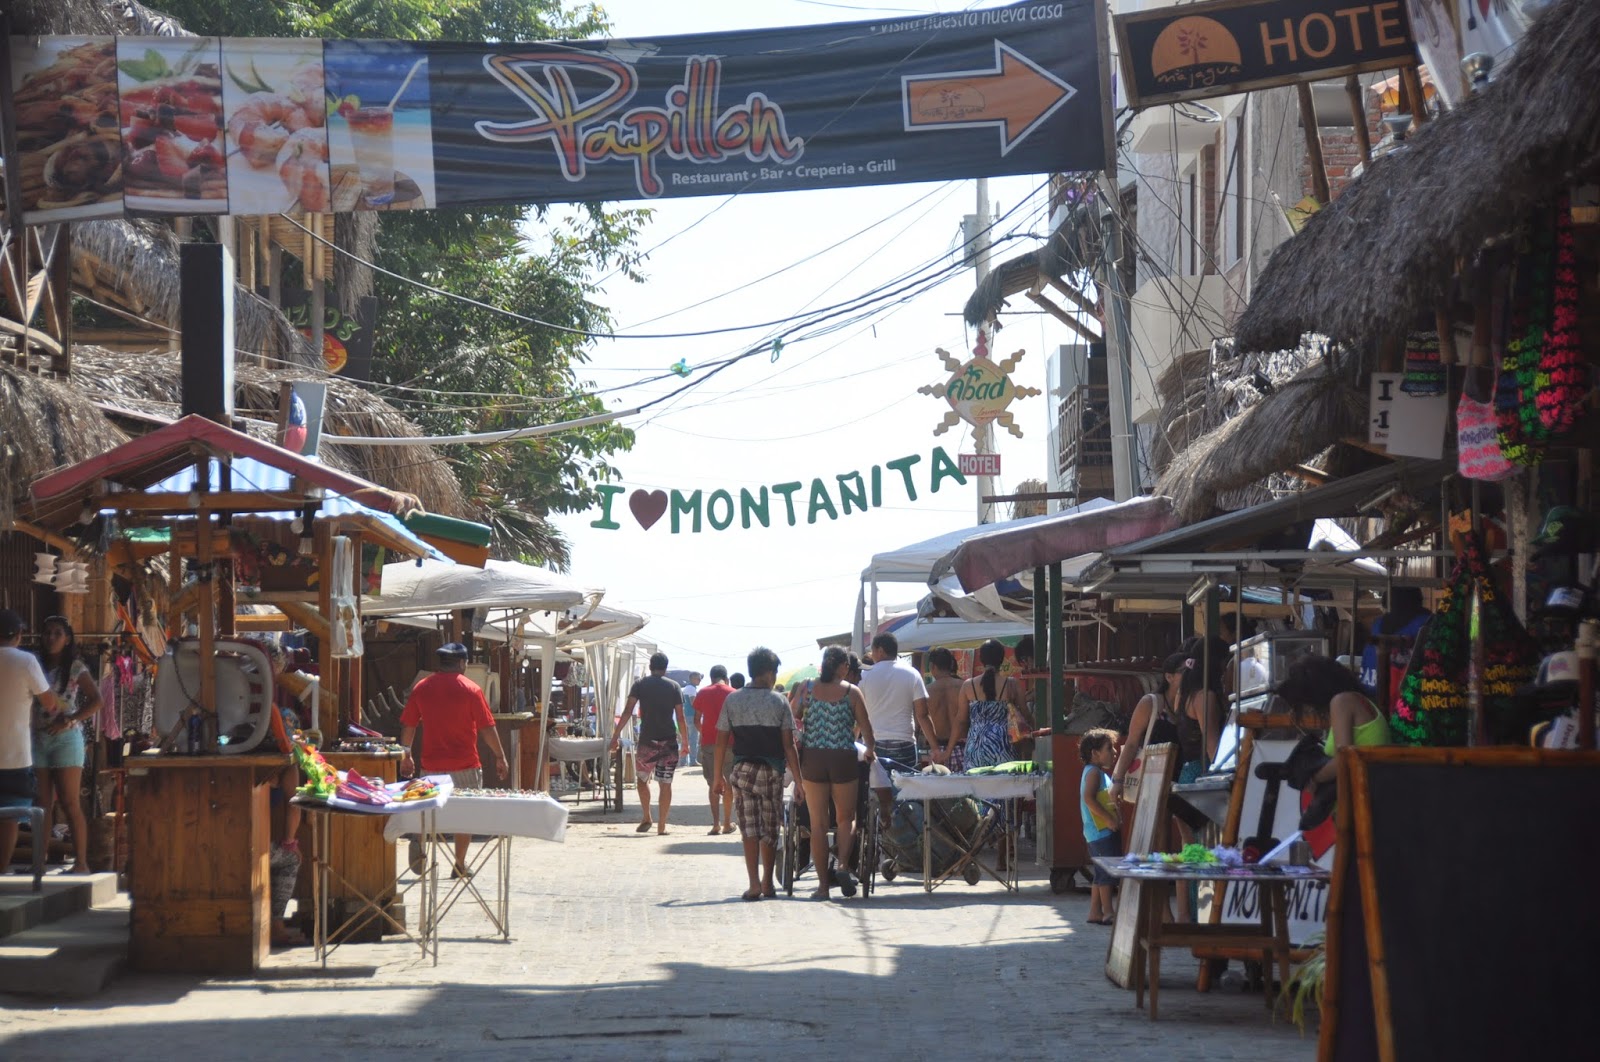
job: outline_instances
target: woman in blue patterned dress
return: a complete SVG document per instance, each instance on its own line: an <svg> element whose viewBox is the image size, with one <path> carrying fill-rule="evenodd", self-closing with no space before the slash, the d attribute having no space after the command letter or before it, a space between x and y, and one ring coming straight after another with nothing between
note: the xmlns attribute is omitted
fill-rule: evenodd
<svg viewBox="0 0 1600 1062"><path fill-rule="evenodd" d="M991 638L978 649L978 659L983 668L982 674L968 679L963 685L962 694L968 705L967 712L957 720L951 741L953 746L964 739L965 769L994 766L1014 759L1009 725L1014 717L1020 719L1023 713L1020 686L1011 675L999 680L998 672L1005 659L1005 646ZM1007 837L1002 834L996 868L1003 871L1009 864L1011 853Z"/></svg>
<svg viewBox="0 0 1600 1062"><path fill-rule="evenodd" d="M967 704L967 713L957 719L951 738L952 746L964 743L965 768L992 766L1013 760L1010 725L1013 718L1020 718L1022 710L1020 685L1010 675L999 681L998 671L1005 659L1005 648L999 641L991 639L983 643L978 650L979 661L984 669L981 674L968 679L962 686L962 698Z"/></svg>
<svg viewBox="0 0 1600 1062"><path fill-rule="evenodd" d="M816 682L808 683L799 707L804 719L801 759L801 779L811 826L812 859L820 883L812 898L829 899L828 826L831 812L837 838L837 868L834 875L846 897L854 895L857 886L849 871L860 771L855 741L858 730L870 760L874 755L875 740L860 690L846 679L850 656L841 647L826 648Z"/></svg>

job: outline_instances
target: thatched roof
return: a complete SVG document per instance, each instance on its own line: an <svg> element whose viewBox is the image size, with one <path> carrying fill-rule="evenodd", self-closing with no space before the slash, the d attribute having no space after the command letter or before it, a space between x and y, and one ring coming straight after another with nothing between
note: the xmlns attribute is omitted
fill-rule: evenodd
<svg viewBox="0 0 1600 1062"><path fill-rule="evenodd" d="M975 327L996 316L1012 296L1032 288L1040 274L1059 279L1069 274L1081 272L1098 259L1099 233L1093 199L1076 205L1040 248L1007 260L996 266L977 286L965 305L963 316L968 324Z"/></svg>
<svg viewBox="0 0 1600 1062"><path fill-rule="evenodd" d="M1408 137L1403 148L1378 159L1332 203L1312 216L1301 233L1280 245L1253 287L1251 300L1236 328L1237 341L1247 349L1278 349L1294 345L1302 333L1316 331L1366 348L1382 337L1403 334L1419 314L1430 313L1445 292L1457 259L1473 255L1486 243L1516 229L1537 208L1549 204L1568 187L1600 175L1600 93L1593 90L1600 70L1600 4L1589 0L1560 0L1537 18L1491 86Z"/></svg>
<svg viewBox="0 0 1600 1062"><path fill-rule="evenodd" d="M178 36L188 34L176 20L134 0L11 0L12 33L23 36L58 34L114 34Z"/></svg>
<svg viewBox="0 0 1600 1062"><path fill-rule="evenodd" d="M1283 382L1273 385L1269 393L1173 457L1160 479L1155 493L1170 496L1179 521L1190 522L1211 516L1224 493L1249 487L1273 474L1284 471L1361 430L1366 418L1366 395L1352 384L1348 359L1335 349Z"/></svg>
<svg viewBox="0 0 1600 1062"><path fill-rule="evenodd" d="M180 326L179 243L171 228L150 219L81 221L73 226L72 253L80 287L95 300L117 305L150 322L176 331ZM309 366L315 363L309 341L293 328L280 310L242 285L235 285L235 342L241 350L259 352L272 351L275 358Z"/></svg>
<svg viewBox="0 0 1600 1062"><path fill-rule="evenodd" d="M178 415L181 397L180 361L176 354L122 354L81 345L74 348L73 383L78 392L91 401L170 418ZM430 512L471 519L474 514L450 465L432 448L423 444L386 447L339 447L326 434L320 456L330 465L395 490L416 495ZM414 437L423 434L418 426L370 392L336 377L325 377L329 390L325 422L330 432L369 436ZM277 373L241 363L235 369L235 400L238 413L270 421L276 416L280 380L305 378L305 372ZM264 425L255 431L270 432Z"/></svg>
<svg viewBox="0 0 1600 1062"><path fill-rule="evenodd" d="M34 478L52 469L86 460L128 440L128 436L111 424L95 404L75 388L0 363L0 523L13 517L13 506Z"/></svg>

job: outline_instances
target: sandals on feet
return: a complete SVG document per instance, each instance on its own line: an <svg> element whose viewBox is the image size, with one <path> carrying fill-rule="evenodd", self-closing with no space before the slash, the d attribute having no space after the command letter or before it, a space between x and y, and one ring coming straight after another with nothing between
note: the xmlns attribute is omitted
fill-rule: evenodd
<svg viewBox="0 0 1600 1062"><path fill-rule="evenodd" d="M649 821L646 821L639 824L636 828L636 832L641 834L646 833L653 827L653 823Z"/></svg>

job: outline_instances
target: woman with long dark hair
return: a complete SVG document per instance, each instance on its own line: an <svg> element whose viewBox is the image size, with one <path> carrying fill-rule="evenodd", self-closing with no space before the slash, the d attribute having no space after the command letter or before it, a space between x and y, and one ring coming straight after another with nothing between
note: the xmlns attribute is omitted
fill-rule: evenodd
<svg viewBox="0 0 1600 1062"><path fill-rule="evenodd" d="M959 712L951 737L951 746L963 745L965 768L992 766L1012 760L1013 756L1010 734L1010 724L1014 716L1021 717L1022 705L1019 685L1011 675L1000 680L998 673L1005 660L1005 646L997 640L991 639L983 642L978 651L978 659L983 668L981 674L968 678L962 685L962 699L966 704L966 712Z"/></svg>
<svg viewBox="0 0 1600 1062"><path fill-rule="evenodd" d="M1275 692L1288 703L1297 722L1302 721L1308 711L1316 713L1315 725L1327 725L1327 735L1323 750L1330 759L1312 778L1318 784L1335 781L1337 774L1337 752L1340 748L1391 744L1392 739L1387 719L1367 696L1359 678L1337 661L1325 657L1309 656L1296 660Z"/></svg>
<svg viewBox="0 0 1600 1062"><path fill-rule="evenodd" d="M860 768L854 741L859 731L870 759L874 754L875 740L860 690L846 678L852 657L844 649L831 645L824 652L817 680L807 683L800 708L804 718L801 780L810 821L812 861L820 882L812 898L829 899L828 826L832 817L837 841L837 869L835 875L843 893L854 896L856 884L848 869L853 842Z"/></svg>
<svg viewBox="0 0 1600 1062"><path fill-rule="evenodd" d="M956 725L951 736L951 747L962 747L964 760L963 769L992 766L1011 761L1014 757L1009 724L1023 713L1020 685L1011 675L1001 680L998 673L1005 660L1005 646L997 640L989 639L978 648L978 660L983 669L981 674L967 679L962 687L962 699L967 705L966 711L957 713ZM997 858L997 869L1006 870L1012 857L1008 839L1002 836Z"/></svg>
<svg viewBox="0 0 1600 1062"><path fill-rule="evenodd" d="M1162 663L1163 685L1160 691L1145 694L1136 705L1129 723L1128 733L1113 768L1110 792L1113 799L1121 800L1124 779L1147 745L1178 744L1178 726L1172 705L1181 702L1183 678L1188 658L1182 651L1168 656Z"/></svg>
<svg viewBox="0 0 1600 1062"><path fill-rule="evenodd" d="M1191 638L1181 650L1186 654L1178 693L1176 719L1177 735L1180 757L1174 782L1184 784L1192 782L1207 770L1216 757L1224 715L1223 674L1228 656L1226 646L1217 639Z"/></svg>
<svg viewBox="0 0 1600 1062"><path fill-rule="evenodd" d="M52 616L45 620L41 635L42 643L37 655L58 706L53 712L35 704L32 751L38 789L38 806L45 808L48 820L53 802L58 799L65 810L76 859L69 873L92 873L88 855L88 836L80 789L86 747L81 723L98 712L102 703L98 687L85 664L79 659L74 630L64 617Z"/></svg>

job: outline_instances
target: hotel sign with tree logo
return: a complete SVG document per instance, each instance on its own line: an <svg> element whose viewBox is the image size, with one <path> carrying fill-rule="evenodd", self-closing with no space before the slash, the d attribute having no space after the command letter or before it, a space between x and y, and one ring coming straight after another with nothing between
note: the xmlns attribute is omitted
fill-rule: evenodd
<svg viewBox="0 0 1600 1062"><path fill-rule="evenodd" d="M1040 395L1039 389L1015 386L1010 375L1025 352L1020 350L997 363L988 357L988 336L980 330L973 357L963 363L941 348L936 348L946 371L951 374L946 383L922 386L917 392L945 400L951 408L934 430L936 437L963 421L975 427L997 422L1017 438L1023 434L1008 409L1014 400Z"/></svg>
<svg viewBox="0 0 1600 1062"><path fill-rule="evenodd" d="M1417 64L1417 54L1403 0L1217 0L1114 16L1114 20L1127 98L1134 108L1214 97L1307 81Z"/></svg>

